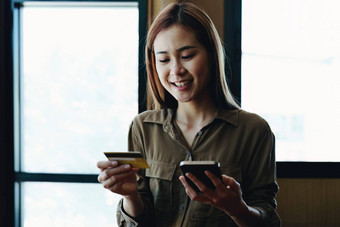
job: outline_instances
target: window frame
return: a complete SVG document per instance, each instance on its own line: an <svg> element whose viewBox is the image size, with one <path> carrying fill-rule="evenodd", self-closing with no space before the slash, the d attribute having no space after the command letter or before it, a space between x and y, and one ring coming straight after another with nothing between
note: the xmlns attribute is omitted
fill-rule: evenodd
<svg viewBox="0 0 340 227"><path fill-rule="evenodd" d="M224 42L227 45L226 50L229 62L226 66L227 78L231 90L234 95L241 105L242 102L241 91L241 68L242 52L241 43L242 33L241 35L242 27L242 0L235 1L233 0L224 0ZM277 177L280 178L340 178L340 162L311 162L291 161L289 162L277 161Z"/></svg>
<svg viewBox="0 0 340 227"><path fill-rule="evenodd" d="M120 2L125 3L130 2L134 2L138 3L139 17L139 30L138 79L138 112L146 111L146 74L144 60L144 54L145 40L147 29L148 4L147 0L48 0L5 0L0 3L1 20L0 27L1 38L0 41L1 50L0 75L0 86L1 90L0 103L1 109L7 111L0 111L0 131L1 145L0 154L1 178L3 182L1 189L1 213L0 226L22 226L21 205L21 183L28 182L47 182L70 183L98 183L97 178L98 174L86 174L32 173L22 172L20 160L20 101L19 76L21 68L20 61L20 42L19 37L20 29L19 25L20 21L20 9L25 2L41 2L46 3L61 2L65 2L87 3L91 2L108 3Z"/></svg>
<svg viewBox="0 0 340 227"><path fill-rule="evenodd" d="M0 198L1 202L0 209L1 216L0 221L0 226L20 226L20 214L19 203L20 199L19 182L26 182L42 181L51 182L62 182L97 183L97 175L93 174L56 174L15 172L15 166L19 163L14 161L16 159L14 150L15 138L14 134L18 133L15 129L14 125L15 119L14 106L14 77L15 71L14 64L18 64L15 59L15 53L18 47L14 46L14 34L18 28L14 21L14 8L22 5L27 0L1 0L0 5L0 98L0 178L2 182L0 190ZM241 15L242 1L224 0L224 41L227 45L227 52L229 63L226 67L228 80L232 92L241 104ZM277 164L277 174L278 178L340 178L340 162L279 162ZM101 2L139 2L139 8L139 98L139 112L146 110L146 75L144 63L144 51L147 26L148 4L148 0L99 0ZM94 2L98 0L72 0L72 2ZM30 0L33 1L52 2L57 0ZM69 0L60 0L57 2L66 2Z"/></svg>

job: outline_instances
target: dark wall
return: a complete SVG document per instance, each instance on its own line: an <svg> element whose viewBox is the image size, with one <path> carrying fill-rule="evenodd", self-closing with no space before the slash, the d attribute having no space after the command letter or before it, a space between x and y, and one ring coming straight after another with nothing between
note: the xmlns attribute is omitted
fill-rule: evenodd
<svg viewBox="0 0 340 227"><path fill-rule="evenodd" d="M12 19L11 0L1 0L0 3L0 216L0 226L14 226L14 184L13 161L13 105L13 78L12 49Z"/></svg>

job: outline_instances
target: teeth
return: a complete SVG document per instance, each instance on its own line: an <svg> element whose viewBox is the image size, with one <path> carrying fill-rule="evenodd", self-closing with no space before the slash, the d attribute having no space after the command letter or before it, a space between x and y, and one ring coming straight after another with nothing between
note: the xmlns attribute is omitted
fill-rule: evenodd
<svg viewBox="0 0 340 227"><path fill-rule="evenodd" d="M182 87L190 83L192 81L187 81L185 82L175 82L175 85L179 87Z"/></svg>

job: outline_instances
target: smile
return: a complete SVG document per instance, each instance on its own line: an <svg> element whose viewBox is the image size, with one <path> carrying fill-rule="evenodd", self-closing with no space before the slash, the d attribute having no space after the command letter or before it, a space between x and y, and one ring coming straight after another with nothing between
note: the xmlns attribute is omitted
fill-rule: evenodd
<svg viewBox="0 0 340 227"><path fill-rule="evenodd" d="M174 85L181 88L182 87L184 87L189 84L192 83L193 80L189 80L187 81L173 82Z"/></svg>

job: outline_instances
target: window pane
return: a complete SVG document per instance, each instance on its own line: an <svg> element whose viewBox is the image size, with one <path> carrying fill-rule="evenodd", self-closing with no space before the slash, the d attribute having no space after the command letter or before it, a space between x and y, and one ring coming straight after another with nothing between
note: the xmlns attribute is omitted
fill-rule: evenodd
<svg viewBox="0 0 340 227"><path fill-rule="evenodd" d="M138 9L137 4L124 6L120 3L119 7L109 6L104 7L28 6L23 8L22 23L23 63L23 71L21 79L22 143L22 155L23 171L33 172L86 173L97 173L96 162L105 158L103 151L127 151L127 134L129 125L134 116L138 113Z"/></svg>
<svg viewBox="0 0 340 227"><path fill-rule="evenodd" d="M22 183L22 190L23 201L22 205L23 209L23 226L28 227L57 227L64 226L87 227L99 226L108 227L117 226L116 221L116 206L121 197L108 191L103 189L102 185L98 184L57 183L40 183Z"/></svg>
<svg viewBox="0 0 340 227"><path fill-rule="evenodd" d="M260 0L256 1L244 0L242 4L243 9L242 16L242 108L258 113L268 120L276 136L277 160L282 161L340 161L340 146L338 142L338 130L340 126L340 41L340 15L338 11L340 2L336 0L317 1L303 0Z"/></svg>

